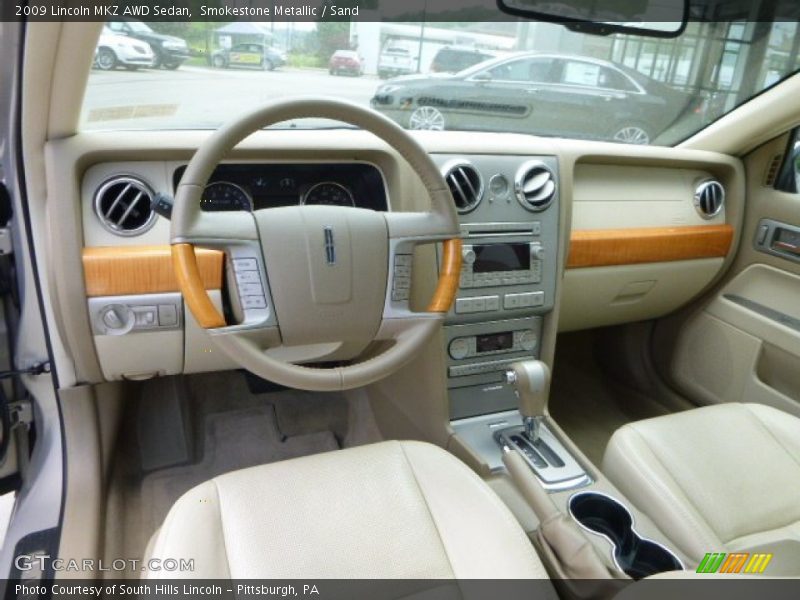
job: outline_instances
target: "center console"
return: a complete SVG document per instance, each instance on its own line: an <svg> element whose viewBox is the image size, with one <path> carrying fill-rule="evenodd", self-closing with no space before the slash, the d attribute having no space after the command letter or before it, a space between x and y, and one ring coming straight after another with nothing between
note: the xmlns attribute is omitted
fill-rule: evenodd
<svg viewBox="0 0 800 600"><path fill-rule="evenodd" d="M447 380L451 420L508 410L517 407L514 391L504 380L505 371L512 362L539 357L543 317L554 308L559 219L558 165L555 157L473 155L468 158L440 154L437 159L456 202L463 236L462 267L457 297L445 323L444 340L447 359Z"/></svg>
<svg viewBox="0 0 800 600"><path fill-rule="evenodd" d="M538 521L541 544L548 549L549 567L566 579L572 577L597 579L638 578L685 567L680 557L659 541L667 538L644 516L614 497L621 495L583 455L546 414L551 369L539 359L543 347L550 348L556 340L543 340L544 325L554 308L558 278L557 259L561 226L558 163L554 156L535 157L474 155L467 157L438 155L439 164L458 208L463 245L463 263L456 300L445 321L442 350L445 354L450 424L454 434L451 443L469 457L489 480L509 479ZM509 497L509 507L519 506L519 498ZM523 511L518 516L522 522L531 517ZM498 483L498 492L504 495L504 484Z"/></svg>

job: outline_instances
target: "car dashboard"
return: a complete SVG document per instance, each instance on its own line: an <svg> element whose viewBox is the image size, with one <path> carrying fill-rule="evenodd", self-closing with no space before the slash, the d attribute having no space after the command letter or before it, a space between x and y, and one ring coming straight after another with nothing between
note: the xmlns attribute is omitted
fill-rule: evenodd
<svg viewBox="0 0 800 600"><path fill-rule="evenodd" d="M460 418L513 406L514 400L501 375L509 362L529 355L551 360L557 332L656 318L683 306L720 276L731 256L743 192L741 163L724 155L665 148L633 148L618 144L545 139L509 134L430 133L414 134L439 167L452 192L458 213L464 250L459 291L434 348L438 363L434 377L448 397L450 418ZM64 253L55 278L61 306L76 318L58 320L63 338L81 347L76 366L86 381L126 380L236 368L186 310L173 274L169 244L169 221L160 215L139 215L156 193L172 195L192 154L207 134L199 132L118 132L93 134L50 143L49 150L68 159L51 162L51 184L69 192L50 216L55 245L82 240L75 255ZM397 153L362 131L262 131L234 150L212 175L202 201L206 211L253 210L300 204L331 204L376 210L415 211L428 207L422 184ZM423 245L415 255L408 295L413 309L424 309L438 277L440 248ZM199 272L214 302L224 310L229 292L224 256L213 249L198 250ZM334 343L315 346L270 348L269 352L285 360L317 363L350 359ZM713 181L724 189L726 201L713 215L702 215L695 197L700 185ZM117 206L110 223L104 216L129 181L137 182ZM140 192L149 199L120 219ZM77 268L84 276L79 282L59 276ZM107 184L121 178L124 185L109 192ZM134 215L133 230L123 230Z"/></svg>

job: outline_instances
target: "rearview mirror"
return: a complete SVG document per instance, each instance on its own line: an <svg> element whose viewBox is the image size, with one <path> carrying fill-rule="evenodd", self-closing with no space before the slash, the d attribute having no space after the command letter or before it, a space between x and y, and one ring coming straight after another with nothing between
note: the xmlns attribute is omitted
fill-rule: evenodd
<svg viewBox="0 0 800 600"><path fill-rule="evenodd" d="M688 0L563 0L556 2L549 0L497 0L499 9L508 14L534 20L559 23L574 31L599 35L606 35L617 33L666 38L679 36L685 29L688 17Z"/></svg>

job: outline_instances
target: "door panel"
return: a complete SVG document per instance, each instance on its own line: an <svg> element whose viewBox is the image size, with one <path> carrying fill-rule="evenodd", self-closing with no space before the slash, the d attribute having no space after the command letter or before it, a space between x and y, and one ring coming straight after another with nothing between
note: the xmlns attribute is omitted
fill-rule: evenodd
<svg viewBox="0 0 800 600"><path fill-rule="evenodd" d="M738 255L724 280L702 305L680 323L669 370L670 378L685 395L701 404L728 402L755 402L773 406L800 416L800 261L794 260L791 253L772 252L774 229L764 230L764 223L782 223L792 227L800 227L800 194L775 189L776 163L793 149L787 134L763 146L745 158L748 188L744 226ZM656 344L664 340L657 335Z"/></svg>

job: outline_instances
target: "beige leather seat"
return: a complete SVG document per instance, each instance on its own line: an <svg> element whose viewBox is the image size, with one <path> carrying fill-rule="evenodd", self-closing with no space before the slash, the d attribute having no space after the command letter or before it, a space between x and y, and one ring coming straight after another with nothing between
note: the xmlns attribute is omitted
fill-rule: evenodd
<svg viewBox="0 0 800 600"><path fill-rule="evenodd" d="M150 573L149 577L240 578L546 578L546 572L521 526L493 491L459 460L438 447L418 442L388 442L318 455L231 472L193 488L175 503L157 536L150 557L195 559L195 571Z"/></svg>
<svg viewBox="0 0 800 600"><path fill-rule="evenodd" d="M603 464L605 473L638 508L652 518L665 534L692 559L700 561L706 552L753 550L775 553L770 572L787 567L782 574L798 574L800 551L800 419L764 405L735 403L706 407L629 424L615 432L606 450Z"/></svg>

